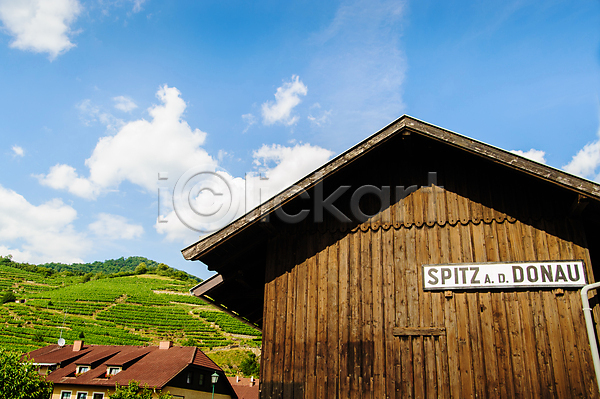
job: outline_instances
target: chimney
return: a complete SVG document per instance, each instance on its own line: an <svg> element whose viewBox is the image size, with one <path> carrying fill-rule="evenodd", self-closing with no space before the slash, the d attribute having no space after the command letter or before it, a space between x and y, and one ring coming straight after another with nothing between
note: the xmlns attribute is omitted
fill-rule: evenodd
<svg viewBox="0 0 600 399"><path fill-rule="evenodd" d="M163 350L164 349L168 349L172 347L173 342L171 341L161 341L159 345L159 349Z"/></svg>
<svg viewBox="0 0 600 399"><path fill-rule="evenodd" d="M236 375L236 383L239 383L240 382L240 378L239 375Z"/></svg>
<svg viewBox="0 0 600 399"><path fill-rule="evenodd" d="M81 350L83 346L83 341L81 340L77 340L75 341L74 342L72 351L77 352Z"/></svg>
<svg viewBox="0 0 600 399"><path fill-rule="evenodd" d="M254 378L255 377L251 376L250 381L250 386L254 386L255 383Z"/></svg>

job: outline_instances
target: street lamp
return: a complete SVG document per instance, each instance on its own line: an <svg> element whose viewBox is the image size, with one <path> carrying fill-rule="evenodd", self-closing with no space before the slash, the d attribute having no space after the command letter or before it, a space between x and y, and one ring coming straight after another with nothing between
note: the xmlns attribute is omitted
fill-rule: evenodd
<svg viewBox="0 0 600 399"><path fill-rule="evenodd" d="M214 399L214 395L215 385L217 383L219 376L216 372L211 375L212 389L212 399Z"/></svg>

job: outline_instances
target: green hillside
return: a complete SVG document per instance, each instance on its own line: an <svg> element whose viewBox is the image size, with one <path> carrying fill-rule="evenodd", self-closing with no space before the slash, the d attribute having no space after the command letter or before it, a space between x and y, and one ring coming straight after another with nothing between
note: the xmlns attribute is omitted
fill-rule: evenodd
<svg viewBox="0 0 600 399"><path fill-rule="evenodd" d="M195 345L208 352L215 348L255 348L260 346L261 338L260 332L209 305L200 299L189 295L188 290L196 284L195 280L175 278L157 274L139 274L108 278L96 275L84 277L63 272L33 272L10 266L8 262L0 262L0 295L12 292L17 301L10 301L0 306L0 347L28 351L56 342L61 336L69 343L82 338L87 344L142 345L156 344L161 340L172 340L177 345Z"/></svg>
<svg viewBox="0 0 600 399"><path fill-rule="evenodd" d="M69 271L75 273L83 272L84 273L102 273L109 274L121 272L133 272L140 263L145 263L148 268L156 268L159 264L159 263L141 256L133 256L127 258L123 257L116 259L112 259L104 261L97 261L90 263L76 263L72 264L52 263L47 263L39 265L40 266L49 268L59 272Z"/></svg>
<svg viewBox="0 0 600 399"><path fill-rule="evenodd" d="M100 278L130 275L137 274L142 268L145 273L161 275L174 278L180 280L188 280L198 282L202 280L183 271L172 268L165 264L154 261L141 256L124 257L106 260L101 262L65 264L59 263L47 263L38 265L32 264L14 262L11 255L6 256L0 256L0 264L43 275L47 277L66 276L85 276L86 281L94 277Z"/></svg>

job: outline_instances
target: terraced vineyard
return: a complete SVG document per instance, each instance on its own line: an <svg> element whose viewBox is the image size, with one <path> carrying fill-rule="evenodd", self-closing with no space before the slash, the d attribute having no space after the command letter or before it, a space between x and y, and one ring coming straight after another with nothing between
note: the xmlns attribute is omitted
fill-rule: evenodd
<svg viewBox="0 0 600 399"><path fill-rule="evenodd" d="M161 340L168 339L182 345L196 345L208 351L214 348L237 347L259 347L261 340L260 332L188 294L190 283L160 276L147 275L107 278L80 283L81 278L76 276L47 277L0 264L0 293L12 290L18 301L0 305L0 347L28 351L56 342L61 335L69 344L79 338L90 344L121 345L141 345L156 344Z"/></svg>

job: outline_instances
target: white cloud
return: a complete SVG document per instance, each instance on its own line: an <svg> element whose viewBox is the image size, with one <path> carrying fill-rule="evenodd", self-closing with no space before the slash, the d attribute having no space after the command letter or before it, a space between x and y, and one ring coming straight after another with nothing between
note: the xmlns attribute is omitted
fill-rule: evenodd
<svg viewBox="0 0 600 399"><path fill-rule="evenodd" d="M329 111L322 111L319 116L317 113L314 114L318 116L313 116L313 113L309 114L307 118L312 122L310 123L316 126L321 126L329 122L330 118L332 114L332 110L327 110ZM320 105L317 103L312 106L311 105L311 109L316 108L320 109Z"/></svg>
<svg viewBox="0 0 600 399"><path fill-rule="evenodd" d="M264 145L259 149L253 152L254 163L258 168L263 177L262 181L257 173L247 176L247 183L261 186L263 190L258 199L259 190L246 190L254 195L254 197L245 199L250 204L249 208L256 206L259 202L263 202L299 180L325 163L332 157L333 153L326 149L308 144L297 144L292 147L288 147L274 144L270 146Z"/></svg>
<svg viewBox="0 0 600 399"><path fill-rule="evenodd" d="M18 262L27 263L32 263L36 264L41 263L46 263L46 261L36 261L32 255L32 254L26 251L23 251L13 247L9 247L4 245L0 245L0 256L4 256L11 255L13 260Z"/></svg>
<svg viewBox="0 0 600 399"><path fill-rule="evenodd" d="M154 227L158 233L165 236L165 241L172 242L180 242L184 245L190 245L198 240L199 236L199 232L191 229L186 224L182 223L175 212L172 210L166 214L161 216L164 223L157 222Z"/></svg>
<svg viewBox="0 0 600 399"><path fill-rule="evenodd" d="M97 220L89 225L90 231L94 233L97 237L109 239L132 239L141 237L144 232L144 228L140 225L130 224L127 219L121 216L104 213L102 213L97 216Z"/></svg>
<svg viewBox="0 0 600 399"><path fill-rule="evenodd" d="M298 117L291 115L292 110L301 102L300 95L305 96L307 93L307 87L299 79L298 75L293 75L290 82L286 82L280 87L278 88L275 94L276 102L268 101L262 104L262 110L263 124L267 125L271 125L275 123L282 123L289 126L294 124L298 121Z"/></svg>
<svg viewBox="0 0 600 399"><path fill-rule="evenodd" d="M211 233L219 229L248 212L261 203L274 196L312 171L316 168L329 160L333 153L325 149L307 144L298 144L292 147L277 145L264 145L253 153L254 163L258 170L246 174L244 179L239 177L235 178L227 173L219 171L219 175L228 183L228 188L231 192L231 196L226 195L215 199L227 207L231 206L231 212L222 218L199 217L197 212L175 212L167 199L162 200L166 208L161 213L160 220L154 225L157 232L165 235L165 241L178 241L188 245L198 240L199 230ZM213 196L205 197L200 194L194 197L186 196L185 200L197 211L208 214L207 210L212 206ZM191 227L198 229L192 231ZM178 217L182 217L183 223Z"/></svg>
<svg viewBox="0 0 600 399"><path fill-rule="evenodd" d="M562 169L569 173L600 182L600 174L597 169L600 165L600 138L595 141L586 144L577 154L573 156L571 161L568 164L563 166ZM600 127L597 133L597 137L600 137Z"/></svg>
<svg viewBox="0 0 600 399"><path fill-rule="evenodd" d="M11 147L13 148L12 149L14 154L13 156L18 156L23 157L24 155L24 151L22 147L15 145Z"/></svg>
<svg viewBox="0 0 600 399"><path fill-rule="evenodd" d="M108 130L115 130L124 125L124 121L115 117L110 113L102 110L97 106L93 104L90 99L85 99L75 106L80 112L80 121L87 126L91 126L93 123L98 122L105 126Z"/></svg>
<svg viewBox="0 0 600 399"><path fill-rule="evenodd" d="M246 126L242 133L246 133L252 125L256 123L256 118L253 114L249 113L247 114L242 115L242 116L243 121L246 123Z"/></svg>
<svg viewBox="0 0 600 399"><path fill-rule="evenodd" d="M186 105L177 89L164 86L156 93L162 104L149 109L151 121L141 119L124 124L115 134L102 137L98 142L92 154L85 162L89 170L89 177L82 176L70 165L60 164L53 166L46 175L37 176L41 184L57 189L66 190L80 197L93 199L110 190L117 189L122 182L127 181L154 195L159 185L161 193L173 193L172 188L179 179L191 190L201 187L193 179L201 175L193 171L201 165L203 170L213 172L206 175L219 176L229 184L231 197L238 200L224 220L200 220L201 230L212 231L223 226L301 178L329 159L333 153L320 147L307 144L299 144L289 147L278 145L264 145L253 153L256 167L266 179L262 179L257 171L247 174L247 181L240 177L235 178L217 166L217 161L202 148L207 134L197 129L192 130L183 117ZM172 198L161 197L159 201L160 216L155 225L156 232L165 236L166 241L181 241L188 244L197 239L199 233L186 226L198 226L197 220L186 219L183 224L174 212ZM89 226L89 230L99 235L103 231L108 231L107 235L115 235L121 238L134 238L143 231L132 226L127 221L111 215L101 215L100 219ZM183 198L194 208L187 214L194 217L194 211L205 205L206 196L200 191L183 191ZM252 192L246 202L246 183L265 189ZM170 176L167 180L158 180L158 174ZM228 155L224 152L219 152L218 158L223 159ZM123 230L125 236L119 236L118 230Z"/></svg>
<svg viewBox="0 0 600 399"><path fill-rule="evenodd" d="M60 189L65 189L76 195L86 198L96 198L99 194L118 188L121 182L128 181L152 193L157 188L157 173L166 172L173 176L179 176L194 165L216 163L201 146L204 142L206 134L198 129L192 129L182 118L186 105L178 90L165 85L158 90L157 95L162 104L151 107L148 111L152 119L149 121L142 119L125 123L116 134L100 138L91 156L84 162L89 170L89 177L81 177L74 168L68 165L55 165L47 175L37 176L41 184Z"/></svg>
<svg viewBox="0 0 600 399"><path fill-rule="evenodd" d="M511 150L510 152L524 157L539 163L546 164L545 156L545 152L541 150L531 149L530 150L525 152L521 150Z"/></svg>
<svg viewBox="0 0 600 399"><path fill-rule="evenodd" d="M600 140L586 144L586 145L577 153L567 165L563 166L563 169L567 172L576 175L588 178L594 178L598 167L600 164Z"/></svg>
<svg viewBox="0 0 600 399"><path fill-rule="evenodd" d="M212 233L244 214L243 196L245 191L244 180L240 178L235 178L221 168L207 165L200 165L183 175L179 180L185 182L185 188L180 192L177 187L171 192L159 191L159 216L155 225L157 232L165 235L165 241L181 241L185 246L197 241L199 234Z"/></svg>
<svg viewBox="0 0 600 399"><path fill-rule="evenodd" d="M93 199L97 197L101 190L101 187L93 184L90 180L83 177L79 177L74 167L64 164L58 164L51 167L48 175L36 175L36 176L41 184L55 189L66 190L77 196L88 199Z"/></svg>
<svg viewBox="0 0 600 399"><path fill-rule="evenodd" d="M99 0L94 2L87 2L86 4L89 9L99 9L103 16L107 17L111 15L116 11L120 11L121 8L127 8L131 7L131 11L126 11L124 20L125 26L127 26L128 20L133 17L133 14L137 14L143 10L143 7L147 0ZM149 18L153 14L149 14L145 17ZM122 16L116 17L121 18Z"/></svg>
<svg viewBox="0 0 600 399"><path fill-rule="evenodd" d="M48 53L51 60L75 46L70 40L69 36L72 32L70 26L75 20L82 8L78 0L0 0L0 17L5 29L15 39L10 43L10 47L40 53Z"/></svg>
<svg viewBox="0 0 600 399"><path fill-rule="evenodd" d="M91 243L85 235L76 231L72 224L77 217L76 210L57 198L37 206L30 203L22 196L15 192L0 186L0 242L4 243L0 247L0 253L4 255L11 253L16 261L26 262L41 263L53 261L69 263L82 261L81 257L91 248Z"/></svg>
<svg viewBox="0 0 600 399"><path fill-rule="evenodd" d="M138 107L135 103L131 98L123 96L118 96L113 98L113 101L115 101L115 108L124 112L129 112Z"/></svg>
<svg viewBox="0 0 600 399"><path fill-rule="evenodd" d="M217 156L217 158L220 164L224 159L226 159L224 158L231 155L227 152L228 151L223 150L219 150Z"/></svg>
<svg viewBox="0 0 600 399"><path fill-rule="evenodd" d="M92 105L91 100L89 99L86 99L77 104L76 103L76 107L80 113L80 117L83 123L88 126L93 122L97 122L97 118L100 113L99 107Z"/></svg>
<svg viewBox="0 0 600 399"><path fill-rule="evenodd" d="M142 9L142 4L145 3L146 0L133 0L134 4L133 11L135 13L140 12Z"/></svg>

